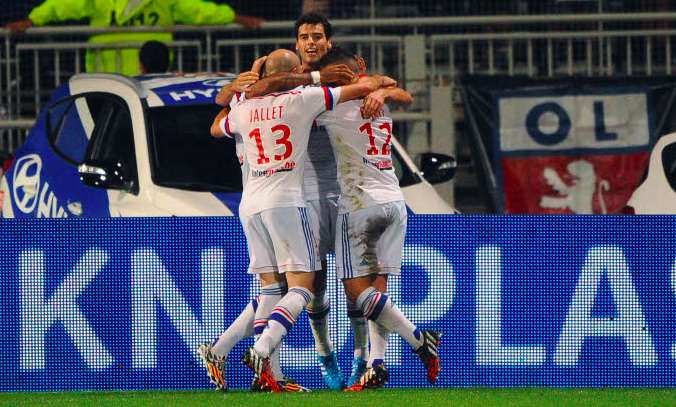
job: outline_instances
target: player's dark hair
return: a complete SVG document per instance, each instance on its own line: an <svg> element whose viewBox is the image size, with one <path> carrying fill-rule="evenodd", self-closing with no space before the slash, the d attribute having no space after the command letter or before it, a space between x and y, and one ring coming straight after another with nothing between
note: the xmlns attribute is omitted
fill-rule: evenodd
<svg viewBox="0 0 676 407"><path fill-rule="evenodd" d="M320 14L316 13L307 13L302 15L296 20L294 28L294 35L297 40L299 29L302 25L307 24L313 25L322 24L326 38L329 39L333 36L333 29L331 24L326 17Z"/></svg>
<svg viewBox="0 0 676 407"><path fill-rule="evenodd" d="M329 65L338 64L356 64L356 60L355 55L339 47L334 46L321 58L317 65L317 69L321 69Z"/></svg>
<svg viewBox="0 0 676 407"><path fill-rule="evenodd" d="M170 60L170 52L168 47L164 43L157 41L149 41L144 43L140 50L139 56L140 62L143 66L147 74L156 73L165 73L169 70Z"/></svg>

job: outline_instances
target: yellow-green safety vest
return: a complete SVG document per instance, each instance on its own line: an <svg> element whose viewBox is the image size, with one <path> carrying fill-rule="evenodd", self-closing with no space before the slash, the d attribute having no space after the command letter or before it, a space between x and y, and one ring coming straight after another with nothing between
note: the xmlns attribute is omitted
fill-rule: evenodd
<svg viewBox="0 0 676 407"><path fill-rule="evenodd" d="M91 27L130 26L170 26L176 24L203 25L215 25L232 23L235 18L235 12L230 6L201 0L143 0L130 10L127 10L128 0L48 0L33 9L29 16L34 25L41 26L53 22L88 19ZM121 62L117 60L118 52L114 50L88 51L86 55L86 72L116 72L131 76L138 75L140 71L138 49L122 49L121 54ZM90 37L89 42L99 44L126 42L144 42L152 40L170 42L173 38L171 33L154 32L156 33L115 33L94 35Z"/></svg>

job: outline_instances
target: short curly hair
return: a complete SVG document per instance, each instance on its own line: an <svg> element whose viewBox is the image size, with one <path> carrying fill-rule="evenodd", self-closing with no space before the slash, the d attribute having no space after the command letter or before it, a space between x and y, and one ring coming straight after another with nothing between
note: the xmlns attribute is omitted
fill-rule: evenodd
<svg viewBox="0 0 676 407"><path fill-rule="evenodd" d="M294 30L295 37L297 40L300 27L305 24L315 25L320 24L323 26L324 32L327 39L331 38L333 34L333 29L331 24L326 17L318 13L307 13L302 15L297 19L295 23Z"/></svg>

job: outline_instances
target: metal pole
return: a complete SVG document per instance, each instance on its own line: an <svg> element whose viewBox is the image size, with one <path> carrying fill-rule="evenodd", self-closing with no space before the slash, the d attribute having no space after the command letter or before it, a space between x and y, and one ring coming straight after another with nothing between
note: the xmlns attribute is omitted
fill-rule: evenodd
<svg viewBox="0 0 676 407"><path fill-rule="evenodd" d="M208 72L212 72L212 46L211 31L207 31L206 34L206 69ZM201 60L200 63L201 65Z"/></svg>
<svg viewBox="0 0 676 407"><path fill-rule="evenodd" d="M370 21L375 19L375 0L370 0L370 4L369 17ZM373 64L376 52L375 42L371 41L370 57L371 61L370 64ZM376 35L375 29L375 25L371 25L370 29L370 33L372 37Z"/></svg>
<svg viewBox="0 0 676 407"><path fill-rule="evenodd" d="M7 107L9 116L12 117L13 111L12 91L11 76L11 45L9 35L5 36L6 66L6 73L5 71L6 79L6 85L5 83L7 94ZM19 75L17 70L17 72L17 78Z"/></svg>
<svg viewBox="0 0 676 407"><path fill-rule="evenodd" d="M627 37L626 50L627 59L626 62L627 66L626 71L627 75L632 75L633 71L632 56L632 37Z"/></svg>
<svg viewBox="0 0 676 407"><path fill-rule="evenodd" d="M604 41L603 36L599 35L598 41L599 53L599 62L598 60L599 68L599 74L602 75L603 73L604 62L603 59L603 45ZM600 16L603 12L603 5L602 0L598 0L597 5L598 3L598 9L597 11ZM604 26L602 21L599 18L598 27L598 31L600 35L604 31L603 30Z"/></svg>
<svg viewBox="0 0 676 407"><path fill-rule="evenodd" d="M20 117L21 112L20 111L21 107L20 100L20 84L21 80L20 67L20 56L18 48L15 48L15 52L16 74L16 95L15 101L16 99L15 113L17 118Z"/></svg>
<svg viewBox="0 0 676 407"><path fill-rule="evenodd" d="M34 52L34 92L35 112L36 116L39 112L40 108L40 79L39 58L39 54L36 49Z"/></svg>
<svg viewBox="0 0 676 407"><path fill-rule="evenodd" d="M666 50L665 48L666 62L666 73L667 75L671 75L672 71L671 66L671 37L667 35L665 43Z"/></svg>
<svg viewBox="0 0 676 407"><path fill-rule="evenodd" d="M60 68L60 51L56 50L55 52L54 59L54 84L55 88L59 86L60 84L60 75L61 77Z"/></svg>
<svg viewBox="0 0 676 407"><path fill-rule="evenodd" d="M514 41L510 39L508 42L508 56L507 54L508 62L508 74L513 76L514 72Z"/></svg>

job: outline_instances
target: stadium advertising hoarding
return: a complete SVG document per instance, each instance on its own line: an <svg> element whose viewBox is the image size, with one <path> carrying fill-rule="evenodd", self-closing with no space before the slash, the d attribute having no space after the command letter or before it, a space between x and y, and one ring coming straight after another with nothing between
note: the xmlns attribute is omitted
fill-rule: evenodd
<svg viewBox="0 0 676 407"><path fill-rule="evenodd" d="M473 117L482 122L479 126L487 145L499 192L496 208L507 213L586 214L618 213L625 205L632 193L640 183L648 161L650 149L658 136L667 133L673 126L668 116L673 116L673 98L664 97L673 93L674 83L667 79L568 79L546 80L516 79L511 78L495 87L472 79L466 80L466 86L473 90L471 99L484 101L483 113L478 103L466 103Z"/></svg>
<svg viewBox="0 0 676 407"><path fill-rule="evenodd" d="M674 217L599 217L411 216L406 240L403 275L389 284L392 297L416 325L443 331L441 386L644 386L676 385L673 373L676 361L676 242ZM1 293L2 319L0 326L0 390L140 389L208 387L208 381L195 353L198 343L216 338L257 292L251 277L244 273L247 263L246 246L239 222L236 218L20 220L0 222ZM282 359L285 372L311 388L323 388L307 318L303 316L286 341ZM424 371L406 343L392 335L387 358L392 386L426 386ZM334 278L330 280L332 334L344 372L349 372L352 348L344 298ZM228 362L228 376L232 387L248 387L251 374L237 361L250 340L235 348Z"/></svg>

